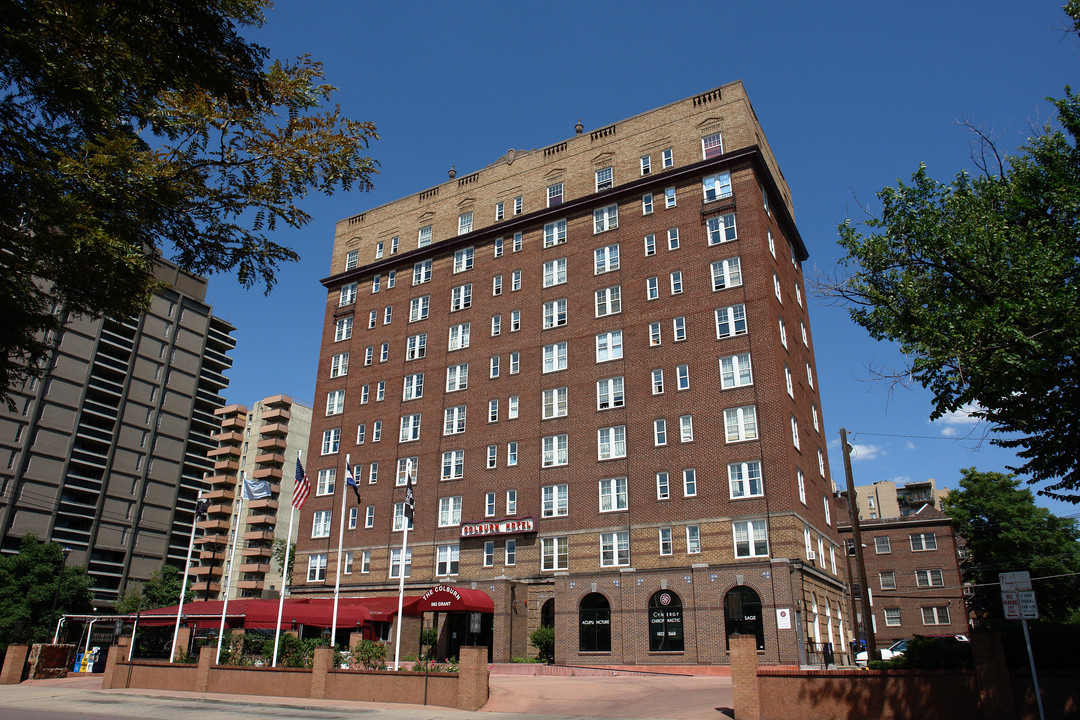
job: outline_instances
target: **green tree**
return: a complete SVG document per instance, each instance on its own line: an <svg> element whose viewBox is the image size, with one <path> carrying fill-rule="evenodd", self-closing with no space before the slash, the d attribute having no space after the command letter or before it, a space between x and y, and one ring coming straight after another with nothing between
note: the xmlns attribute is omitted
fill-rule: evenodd
<svg viewBox="0 0 1080 720"><path fill-rule="evenodd" d="M301 227L311 219L297 204L309 193L368 188L377 163L363 154L376 133L372 124L348 119L328 101L334 88L325 83L321 65L305 56L291 62L269 61L268 51L242 38L241 30L260 26L269 0L142 0L137 3L87 3L74 0L0 0L0 186L0 383L0 395L10 403L9 387L41 369L52 334L71 316L133 316L146 306L157 285L152 273L155 258L167 254L184 269L201 274L232 271L246 288L258 283L270 292L279 263L297 260L298 253L267 238L278 225Z"/></svg>
<svg viewBox="0 0 1080 720"><path fill-rule="evenodd" d="M289 554L288 569L283 568L285 559L286 545L286 540L278 538L273 540L272 558L283 578L282 585L283 588L290 586L294 564L295 564L296 544L291 542L288 546L289 550Z"/></svg>
<svg viewBox="0 0 1080 720"><path fill-rule="evenodd" d="M1080 531L1076 520L1059 517L1035 505L1033 496L1014 475L994 472L978 472L974 467L963 471L959 489L950 491L943 502L943 510L952 519L956 532L966 540L971 559L962 566L965 581L975 584L972 606L986 613L993 623L1003 618L997 573L1027 570L1033 578L1051 578L1033 582L1041 618L1049 620L1080 620Z"/></svg>
<svg viewBox="0 0 1080 720"><path fill-rule="evenodd" d="M49 626L54 597L57 598L56 618L66 614L91 612L93 603L92 582L84 568L66 566L62 547L56 543L42 543L31 533L22 538L18 554L0 556L0 652L13 642L50 642L56 627Z"/></svg>
<svg viewBox="0 0 1080 720"><path fill-rule="evenodd" d="M173 606L179 604L182 574L180 570L172 565L167 564L154 571L146 582L127 588L114 607L116 612L122 614L135 613L142 610ZM189 581L185 594L185 602L195 601L196 596Z"/></svg>

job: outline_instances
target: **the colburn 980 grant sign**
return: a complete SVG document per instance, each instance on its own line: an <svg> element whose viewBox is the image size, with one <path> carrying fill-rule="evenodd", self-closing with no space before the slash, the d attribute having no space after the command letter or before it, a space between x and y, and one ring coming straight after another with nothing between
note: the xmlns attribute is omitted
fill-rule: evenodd
<svg viewBox="0 0 1080 720"><path fill-rule="evenodd" d="M460 529L460 537L487 536L517 534L536 532L535 517L502 519L497 521L461 524Z"/></svg>

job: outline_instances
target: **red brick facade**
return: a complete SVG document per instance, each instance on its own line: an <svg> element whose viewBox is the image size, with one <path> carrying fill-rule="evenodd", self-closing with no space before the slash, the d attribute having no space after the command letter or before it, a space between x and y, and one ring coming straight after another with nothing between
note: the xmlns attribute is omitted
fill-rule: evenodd
<svg viewBox="0 0 1080 720"><path fill-rule="evenodd" d="M417 471L415 528L410 531L410 593L440 582L481 588L496 601L490 641L496 662L532 653L526 637L540 622L555 621L557 660L578 663L727 663L725 626L735 614L761 626L765 662L799 662L814 632L810 615L837 645L848 630L837 534L801 265L808 253L791 218L790 194L739 82L538 150L512 152L479 171L342 221L338 226L328 293L307 472L314 489L301 517L293 592L324 594L333 587L346 455L357 469L362 501L343 543L353 562L341 585L348 594L384 594L397 589L389 565L402 533L393 531L393 505L405 499L396 468L412 457ZM461 525L509 518L534 518L531 532L461 537ZM662 624L675 649L653 647L650 636ZM335 472L335 493L319 493L319 475ZM459 328L469 323L469 346L457 348ZM455 369L468 364L467 387ZM545 617L543 605L554 597L554 613Z"/></svg>

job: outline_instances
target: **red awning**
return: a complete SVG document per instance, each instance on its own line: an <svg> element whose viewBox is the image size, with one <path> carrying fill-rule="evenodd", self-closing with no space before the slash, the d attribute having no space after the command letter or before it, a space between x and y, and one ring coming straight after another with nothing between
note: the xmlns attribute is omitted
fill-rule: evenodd
<svg viewBox="0 0 1080 720"><path fill-rule="evenodd" d="M226 624L231 627L241 627L255 629L274 629L277 625L279 600L275 599L243 599L229 601L227 612ZM286 598L281 616L282 627L290 628L294 621L298 624L329 628L333 622L333 598ZM181 622L203 628L220 626L223 601L198 601L184 604ZM367 623L373 618L363 598L339 598L336 627L353 627ZM171 625L175 622L178 606L143 611L139 617L140 624L155 626Z"/></svg>
<svg viewBox="0 0 1080 720"><path fill-rule="evenodd" d="M489 613L494 613L494 604L492 598L481 590L454 587L445 585L436 585L421 596L413 607L406 610L406 614L429 612L440 612L469 611Z"/></svg>

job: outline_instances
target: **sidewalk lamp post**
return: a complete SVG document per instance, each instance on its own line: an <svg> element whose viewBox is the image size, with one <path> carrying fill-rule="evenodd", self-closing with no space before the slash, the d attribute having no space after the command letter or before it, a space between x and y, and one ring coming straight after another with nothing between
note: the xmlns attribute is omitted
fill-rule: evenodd
<svg viewBox="0 0 1080 720"><path fill-rule="evenodd" d="M63 555L62 562L54 595L48 628L52 628L55 621L55 617L58 604L58 598L68 557L71 551L70 547L64 547L62 551ZM59 627L53 637L53 644L57 643Z"/></svg>

